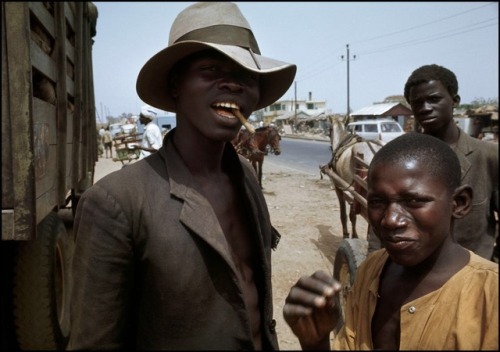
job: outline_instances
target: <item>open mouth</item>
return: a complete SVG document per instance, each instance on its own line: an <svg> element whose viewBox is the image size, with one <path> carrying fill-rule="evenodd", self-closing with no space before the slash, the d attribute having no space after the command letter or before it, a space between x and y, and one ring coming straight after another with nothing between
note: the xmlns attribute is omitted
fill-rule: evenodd
<svg viewBox="0 0 500 352"><path fill-rule="evenodd" d="M218 102L214 104L213 103L212 107L216 112L219 115L227 118L234 119L236 118L235 113L234 115L233 110L239 110L239 106L237 104L230 102Z"/></svg>

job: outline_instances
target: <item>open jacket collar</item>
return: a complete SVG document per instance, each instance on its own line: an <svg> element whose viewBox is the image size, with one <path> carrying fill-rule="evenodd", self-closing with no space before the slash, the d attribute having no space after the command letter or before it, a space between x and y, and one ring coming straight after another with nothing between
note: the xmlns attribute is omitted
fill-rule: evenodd
<svg viewBox="0 0 500 352"><path fill-rule="evenodd" d="M172 130L166 135L163 145L159 152L165 162L170 185L170 195L182 200L183 204L180 216L180 221L188 228L195 233L217 251L230 266L233 271L237 272L228 243L214 211L211 205L206 198L195 189L194 184L193 177L176 148L173 142L173 134L176 130ZM248 175L244 174L238 155L230 143L227 143L223 154L223 163L231 165L235 176L244 184L244 191L249 200L252 219L252 223L258 227L255 229L259 234L256 238L259 248L263 247L261 229L259 228L258 211L255 200L255 195L251 188L247 179Z"/></svg>

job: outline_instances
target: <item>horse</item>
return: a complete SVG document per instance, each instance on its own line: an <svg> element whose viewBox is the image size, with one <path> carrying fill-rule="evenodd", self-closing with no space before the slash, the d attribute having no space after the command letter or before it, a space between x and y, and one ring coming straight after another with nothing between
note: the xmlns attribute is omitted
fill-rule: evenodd
<svg viewBox="0 0 500 352"><path fill-rule="evenodd" d="M331 119L330 137L332 157L329 163L320 167L320 175L322 179L324 173L329 175L334 186L339 203L341 223L342 223L343 238L349 238L349 232L347 227L346 198L344 191L353 186L354 190L366 198L363 194L364 190L354 179L355 173L362 178L366 178L367 170L357 166L356 156L361 156L365 164L369 165L375 154L385 143L379 140L366 140L356 135L346 131L344 123L338 119ZM362 213L361 204L353 197L354 200L350 203L349 219L352 226L352 238L358 238L358 234L356 230L356 216ZM340 182L332 177L329 171L332 171L339 176L345 182ZM366 208L364 214L366 217Z"/></svg>
<svg viewBox="0 0 500 352"><path fill-rule="evenodd" d="M265 126L256 129L254 135L245 129L241 129L238 134L232 142L233 145L238 153L248 159L251 163L258 177L260 187L262 188L262 167L265 155L267 155L270 151L276 155L281 155L280 143L281 137L276 128L271 126Z"/></svg>

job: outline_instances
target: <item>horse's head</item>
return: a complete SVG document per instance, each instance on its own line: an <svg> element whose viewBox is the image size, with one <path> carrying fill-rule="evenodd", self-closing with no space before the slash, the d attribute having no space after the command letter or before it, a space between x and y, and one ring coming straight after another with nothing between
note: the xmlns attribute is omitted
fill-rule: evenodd
<svg viewBox="0 0 500 352"><path fill-rule="evenodd" d="M280 155L281 153L280 144L281 136L276 128L272 127L269 127L268 138L268 143L271 147L271 149L275 155Z"/></svg>
<svg viewBox="0 0 500 352"><path fill-rule="evenodd" d="M344 122L337 118L332 118L330 130L330 134L331 148L332 150L336 150L340 143L349 133L346 129L345 126Z"/></svg>

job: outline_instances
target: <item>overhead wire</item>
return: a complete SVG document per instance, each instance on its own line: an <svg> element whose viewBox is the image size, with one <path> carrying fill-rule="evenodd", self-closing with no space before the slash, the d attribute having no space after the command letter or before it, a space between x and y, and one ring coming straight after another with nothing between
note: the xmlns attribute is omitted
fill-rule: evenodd
<svg viewBox="0 0 500 352"><path fill-rule="evenodd" d="M463 30L466 28L475 26L497 19L493 18L487 20L475 23L464 27L452 29L430 37L419 38L404 42L394 44L372 51L358 52L357 55L368 55L387 51L409 46L416 45L436 40L440 40L449 37L493 26L498 24L498 22L473 28L468 30ZM364 40L351 42L356 44L374 41L386 37L402 33L433 24L445 21L452 18L467 14L493 4L495 3L487 3L487 4L480 6L432 21L393 32L384 34ZM299 83L317 76L342 64L341 55L342 50L338 50L338 55L336 50L332 55L323 55L323 60L328 60L332 57L339 57L338 63L334 64L327 62L319 67L314 67L310 66L301 72L299 77L295 80Z"/></svg>

